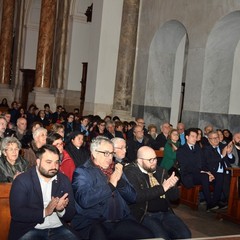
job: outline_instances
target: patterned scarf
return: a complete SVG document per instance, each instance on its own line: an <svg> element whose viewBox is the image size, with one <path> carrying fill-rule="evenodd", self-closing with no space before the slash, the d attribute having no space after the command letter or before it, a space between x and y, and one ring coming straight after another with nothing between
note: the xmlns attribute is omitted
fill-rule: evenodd
<svg viewBox="0 0 240 240"><path fill-rule="evenodd" d="M114 170L115 163L113 162L112 162L107 169L103 169L101 166L97 165L94 163L94 165L100 169L105 176L107 176L108 180L109 180L109 179L112 174Z"/></svg>

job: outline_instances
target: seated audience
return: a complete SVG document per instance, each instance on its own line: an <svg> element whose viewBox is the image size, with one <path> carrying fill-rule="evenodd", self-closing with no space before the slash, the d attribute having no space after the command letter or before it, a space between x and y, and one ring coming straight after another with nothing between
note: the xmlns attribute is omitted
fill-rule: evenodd
<svg viewBox="0 0 240 240"><path fill-rule="evenodd" d="M9 108L8 102L6 98L3 98L1 104L0 102L0 107L3 107L7 109Z"/></svg>
<svg viewBox="0 0 240 240"><path fill-rule="evenodd" d="M1 143L3 139L5 136L5 132L7 127L7 123L6 119L2 116L0 116L0 146L1 148Z"/></svg>
<svg viewBox="0 0 240 240"><path fill-rule="evenodd" d="M64 126L64 125L59 123L55 123L51 125L51 131L57 133L61 135L64 140L65 135Z"/></svg>
<svg viewBox="0 0 240 240"><path fill-rule="evenodd" d="M211 125L206 125L204 128L204 134L202 138L202 145L204 146L209 145L208 137L208 133L212 131L213 131L213 126Z"/></svg>
<svg viewBox="0 0 240 240"><path fill-rule="evenodd" d="M50 125L50 122L48 118L46 117L45 112L44 110L40 110L37 115L36 120L36 121L41 122L44 128L45 128Z"/></svg>
<svg viewBox="0 0 240 240"><path fill-rule="evenodd" d="M74 114L72 113L68 113L66 119L67 120L62 123L64 127L64 135L66 139L64 140L67 140L68 136L71 132L76 131L78 126L76 124L74 121Z"/></svg>
<svg viewBox="0 0 240 240"><path fill-rule="evenodd" d="M227 144L232 141L233 137L233 135L229 129L223 129L222 131L224 138L224 142L225 140Z"/></svg>
<svg viewBox="0 0 240 240"><path fill-rule="evenodd" d="M123 167L120 163L114 164L112 159L114 152L113 143L106 137L99 136L94 140L92 142L90 148L92 156L83 166L77 168L74 173L72 185L76 204L77 213L71 223L71 224L79 233L81 239L117 239L121 240L130 239L139 239L152 238L153 236L149 230L134 220L130 213L127 203L134 203L136 199L136 192L123 173Z"/></svg>
<svg viewBox="0 0 240 240"><path fill-rule="evenodd" d="M20 240L37 239L54 240L58 239L65 240L69 239L74 240L79 239L70 231L68 223L73 217L75 213L75 209L72 188L70 182L66 176L59 172L59 151L54 146L48 145L43 145L36 154L37 159L36 160L37 166L32 168L28 171L18 176L13 182L10 195L11 222L9 234L9 240L13 240L22 239Z"/></svg>
<svg viewBox="0 0 240 240"><path fill-rule="evenodd" d="M179 142L179 134L177 130L178 129L172 129L169 133L168 139L167 142L164 147L164 156L160 164L161 167L167 170L170 175L174 170L175 172L175 173L177 176L179 171L178 168L178 163L176 157L176 152L179 147L180 143Z"/></svg>
<svg viewBox="0 0 240 240"><path fill-rule="evenodd" d="M109 138L110 139L115 138L113 137L117 137L124 138L123 133L119 131L115 130L115 122L111 121L107 121L109 122L106 122L106 130L107 130L105 134L105 136Z"/></svg>
<svg viewBox="0 0 240 240"><path fill-rule="evenodd" d="M158 134L157 133L157 126L153 124L149 124L151 125L148 125L148 133L152 138L154 141L156 139Z"/></svg>
<svg viewBox="0 0 240 240"><path fill-rule="evenodd" d="M181 145L184 145L186 141L185 134L185 127L184 123L179 122L177 125L177 129L179 136L179 140Z"/></svg>
<svg viewBox="0 0 240 240"><path fill-rule="evenodd" d="M126 154L126 143L125 139L120 138L116 137L114 138L112 138L111 141L113 142L114 150L114 162L117 163L122 163L120 164L124 165L128 162L125 156Z"/></svg>
<svg viewBox="0 0 240 240"><path fill-rule="evenodd" d="M65 150L63 153L63 157L62 162L60 168L61 172L68 176L71 181L72 181L72 179L73 173L76 168L76 167L81 166L90 158L90 154L88 150L84 147L84 136L82 132L78 131L73 131L75 132L70 133L68 140L66 143Z"/></svg>
<svg viewBox="0 0 240 240"><path fill-rule="evenodd" d="M136 163L132 163L124 168L124 172L130 182L136 190L137 194L136 204L131 204L130 207L132 213L138 220L140 222L154 233L154 238L169 239L182 239L191 238L191 232L181 219L175 214L171 208L169 201L178 199L179 196L176 184L178 180L174 173L169 177L165 170L157 166L157 158L154 150L147 146L143 146L138 150Z"/></svg>
<svg viewBox="0 0 240 240"><path fill-rule="evenodd" d="M17 138L13 137L7 137L3 139L1 146L1 152L2 154L0 160L0 182L12 182L15 178L17 176L28 169L29 163L19 155L19 152L21 148L21 144Z"/></svg>
<svg viewBox="0 0 240 240"><path fill-rule="evenodd" d="M133 128L133 133L134 137L130 139L128 139L127 144L127 153L126 155L129 162L132 162L136 160L137 154L138 149L143 146L152 146L152 142L150 137L146 136L144 136L144 131L142 127L143 126L137 125Z"/></svg>
<svg viewBox="0 0 240 240"><path fill-rule="evenodd" d="M21 141L24 136L26 135L27 131L27 122L26 118L21 117L17 119L16 128L13 130L15 130L15 134L14 134L17 138L17 139Z"/></svg>
<svg viewBox="0 0 240 240"><path fill-rule="evenodd" d="M98 120L97 124L93 130L94 131L90 132L90 140L91 140L96 137L99 136L105 136L106 132L106 124L104 120L100 119L101 120Z"/></svg>
<svg viewBox="0 0 240 240"><path fill-rule="evenodd" d="M28 147L24 149L24 155L23 155L25 159L29 162L30 166L35 166L36 164L36 153L42 146L46 144L47 132L47 131L45 128L41 127L39 128L37 128L33 133L33 140L29 143Z"/></svg>
<svg viewBox="0 0 240 240"><path fill-rule="evenodd" d="M164 147L167 142L168 135L171 129L170 126L170 124L166 122L167 123L163 123L160 128L161 130L161 132L157 137L155 141L154 149L157 150L164 150Z"/></svg>
<svg viewBox="0 0 240 240"><path fill-rule="evenodd" d="M178 148L177 152L176 157L179 163L182 184L187 188L191 188L197 185L202 185L204 197L207 203L207 211L216 209L216 203L220 200L217 192L222 190L222 187L219 187L219 180L216 178L214 187L215 191L212 196L209 189L210 185L214 180L215 178L207 167L206 161L203 155L203 151L198 144L196 144L198 132L196 128L190 128L185 131L186 137L186 143L182 146Z"/></svg>
<svg viewBox="0 0 240 240"><path fill-rule="evenodd" d="M196 128L198 133L197 138L196 144L200 146L201 149L203 146L202 142L203 132L200 128Z"/></svg>
<svg viewBox="0 0 240 240"><path fill-rule="evenodd" d="M232 166L230 165L236 161L233 154L232 155L233 145L230 141L228 145L221 144L219 140L219 136L216 131L208 132L208 138L210 145L203 148L203 152L204 156L207 166L208 170L212 173L215 179L214 184L214 199L213 204L215 204L215 208L221 208L226 207L228 199L230 187L230 182L231 176L229 170L226 169ZM221 199L223 193L223 199Z"/></svg>

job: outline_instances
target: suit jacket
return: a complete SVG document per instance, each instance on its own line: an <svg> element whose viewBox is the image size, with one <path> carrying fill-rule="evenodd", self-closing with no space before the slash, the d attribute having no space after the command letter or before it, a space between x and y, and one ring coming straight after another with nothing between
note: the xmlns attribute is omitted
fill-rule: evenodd
<svg viewBox="0 0 240 240"><path fill-rule="evenodd" d="M31 230L38 224L40 224L44 222L43 214L44 208L43 198L41 188L40 182L36 170L35 166L28 171L18 176L13 182L10 194L11 225L10 226L9 236L9 240L17 240L26 233ZM63 174L59 172L57 175L57 180L52 181L52 196L57 197L61 197L63 194L68 193L69 203L65 209L65 213L60 219L63 223L68 222L74 217L75 211L74 199L71 184L67 177Z"/></svg>
<svg viewBox="0 0 240 240"><path fill-rule="evenodd" d="M218 173L217 172L219 167L219 163L223 165L224 171L226 167L231 167L231 163L234 163L235 159L234 154L232 159L229 158L227 154L224 158L221 158L220 154L216 152L216 151L212 145L211 145L203 147L203 152L204 156L207 166L207 167L212 174ZM225 145L220 143L219 146L221 153Z"/></svg>
<svg viewBox="0 0 240 240"><path fill-rule="evenodd" d="M176 154L176 157L179 163L180 168L181 180L184 186L188 188L190 188L194 186L193 175L196 174L200 173L200 171L208 171L208 170L203 154L202 150L199 145L195 145L193 150L190 149L188 144L186 142L184 145L179 147Z"/></svg>
<svg viewBox="0 0 240 240"><path fill-rule="evenodd" d="M235 162L231 164L231 166L237 168L235 167L239 168L240 165L238 164L240 164L239 159L238 151L235 145L233 145L233 152L232 152L235 158Z"/></svg>

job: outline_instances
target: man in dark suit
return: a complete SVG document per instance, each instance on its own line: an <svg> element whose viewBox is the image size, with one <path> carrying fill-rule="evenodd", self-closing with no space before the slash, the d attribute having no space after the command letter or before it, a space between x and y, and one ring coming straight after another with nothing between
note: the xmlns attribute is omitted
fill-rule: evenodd
<svg viewBox="0 0 240 240"><path fill-rule="evenodd" d="M44 145L39 150L37 154L37 166L32 168L28 171L19 175L13 182L10 194L11 226L10 224L9 240L13 240L22 239L20 240L35 239L55 240L62 239L79 239L68 228L67 222L69 222L73 217L75 213L75 208L73 194L71 184L67 177L58 171L59 167L59 151L54 146L48 145Z"/></svg>
<svg viewBox="0 0 240 240"><path fill-rule="evenodd" d="M223 192L225 206L228 199L230 184L230 172L226 168L231 167L231 163L235 163L235 158L233 154L232 153L233 148L233 144L231 141L227 146L221 143L220 144L219 136L217 131L212 131L208 133L208 138L210 145L204 147L203 150L204 158L206 162L208 170L214 175L215 179L214 184L214 204L219 205L220 208L224 207L224 203L223 205L220 201Z"/></svg>
<svg viewBox="0 0 240 240"><path fill-rule="evenodd" d="M197 133L198 135L197 129L193 128L189 128L186 132L186 138L187 142L177 150L176 156L178 160L180 167L181 180L183 184L186 188L191 188L197 185L202 185L203 189L203 193L207 204L207 210L213 209L217 206L213 203L214 196L212 200L209 188L210 184L214 179L214 177L207 167L201 148L196 144L197 138Z"/></svg>

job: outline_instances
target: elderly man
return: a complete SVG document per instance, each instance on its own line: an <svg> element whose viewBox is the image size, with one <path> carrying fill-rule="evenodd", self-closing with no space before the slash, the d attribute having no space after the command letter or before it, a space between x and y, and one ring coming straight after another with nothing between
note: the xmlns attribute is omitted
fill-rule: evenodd
<svg viewBox="0 0 240 240"><path fill-rule="evenodd" d="M15 240L19 239L24 240L33 239L56 240L60 239L63 240L71 239L75 240L79 239L69 230L68 222L71 220L75 212L74 200L70 182L66 176L59 172L59 151L53 146L49 145L45 145L40 148L37 154L37 166L32 168L28 171L19 175L13 182L10 195L11 223L9 235L9 240Z"/></svg>
<svg viewBox="0 0 240 240"><path fill-rule="evenodd" d="M84 165L77 168L74 173L72 184L76 205L77 214L75 216L72 222L72 226L78 231L82 239L137 239L152 238L153 236L151 232L132 218L127 203L134 203L136 199L136 192L123 173L123 165L118 163L116 165L112 160L114 152L113 143L107 137L97 136L92 142L90 146L92 157Z"/></svg>
<svg viewBox="0 0 240 240"><path fill-rule="evenodd" d="M178 179L173 172L170 178L164 169L157 166L157 158L154 150L147 146L143 146L138 150L136 163L132 163L125 167L124 171L128 179L135 189L137 194L136 204L130 205L133 215L154 233L154 237L165 239L178 239L191 238L191 234L188 228L179 217L174 214L170 206L169 201L178 199L178 190L176 186Z"/></svg>
<svg viewBox="0 0 240 240"><path fill-rule="evenodd" d="M170 124L167 122L164 123L160 126L161 132L157 137L155 141L154 148L154 149L159 150L164 150L165 145L167 142L168 135L171 129Z"/></svg>
<svg viewBox="0 0 240 240"><path fill-rule="evenodd" d="M24 136L25 135L26 135L27 124L27 120L24 118L21 117L17 119L16 128L14 129L15 131L15 135L17 138L17 139L21 141Z"/></svg>
<svg viewBox="0 0 240 240"><path fill-rule="evenodd" d="M116 163L118 162L124 165L127 161L126 157L125 159L126 151L126 142L125 140L121 138L115 137L116 138L112 138L111 141L113 142L114 148L114 159Z"/></svg>
<svg viewBox="0 0 240 240"><path fill-rule="evenodd" d="M45 144L46 144L47 135L47 131L45 128L41 127L39 128L37 128L33 133L33 139L28 146L28 148L24 149L24 158L29 161L30 166L35 166L36 164L36 155L35 155L39 148L40 148Z"/></svg>

